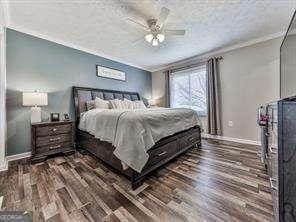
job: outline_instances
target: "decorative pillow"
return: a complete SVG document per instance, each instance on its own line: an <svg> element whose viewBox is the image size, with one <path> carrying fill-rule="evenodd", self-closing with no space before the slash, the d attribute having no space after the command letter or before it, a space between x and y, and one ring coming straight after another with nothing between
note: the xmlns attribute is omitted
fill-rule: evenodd
<svg viewBox="0 0 296 222"><path fill-rule="evenodd" d="M146 109L147 108L143 102L142 100L137 100L139 101L132 101L133 105L133 109Z"/></svg>
<svg viewBox="0 0 296 222"><path fill-rule="evenodd" d="M133 109L133 102L132 101L125 98L124 99L123 101L125 109Z"/></svg>
<svg viewBox="0 0 296 222"><path fill-rule="evenodd" d="M131 101L127 99L122 100L116 99L112 100L110 100L110 107L113 109L133 109L133 105L132 101Z"/></svg>
<svg viewBox="0 0 296 222"><path fill-rule="evenodd" d="M94 101L94 108L107 109L111 108L109 106L109 102L108 100L104 100L97 97L96 97Z"/></svg>
<svg viewBox="0 0 296 222"><path fill-rule="evenodd" d="M109 100L110 105L111 109L122 109L122 107L121 100L115 99L113 100Z"/></svg>
<svg viewBox="0 0 296 222"><path fill-rule="evenodd" d="M86 101L85 105L86 107L86 111L88 111L95 108L95 101L93 100L89 100L91 101Z"/></svg>

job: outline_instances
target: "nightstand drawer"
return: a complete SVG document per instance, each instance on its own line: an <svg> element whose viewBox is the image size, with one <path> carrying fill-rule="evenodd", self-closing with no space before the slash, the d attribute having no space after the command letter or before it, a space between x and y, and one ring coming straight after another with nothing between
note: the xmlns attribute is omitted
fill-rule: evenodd
<svg viewBox="0 0 296 222"><path fill-rule="evenodd" d="M31 162L34 163L39 162L44 160L51 155L55 154L62 153L67 155L75 152L74 145L75 138L74 123L73 121L61 121L59 122L47 122L35 123L31 124L32 148L32 153Z"/></svg>
<svg viewBox="0 0 296 222"><path fill-rule="evenodd" d="M72 126L69 124L62 124L64 125L59 125L47 126L37 127L36 130L36 135L37 137L42 136L48 136L61 134L70 133L72 130Z"/></svg>
<svg viewBox="0 0 296 222"><path fill-rule="evenodd" d="M52 153L59 152L63 149L67 148L72 149L73 145L73 143L71 142L63 142L61 143L57 143L45 146L39 147L36 148L36 154L39 154L50 153L48 152Z"/></svg>
<svg viewBox="0 0 296 222"><path fill-rule="evenodd" d="M69 134L62 134L51 136L47 136L37 137L36 140L36 147L39 147L53 145L59 143L67 142L71 142L72 140L72 135L68 133Z"/></svg>

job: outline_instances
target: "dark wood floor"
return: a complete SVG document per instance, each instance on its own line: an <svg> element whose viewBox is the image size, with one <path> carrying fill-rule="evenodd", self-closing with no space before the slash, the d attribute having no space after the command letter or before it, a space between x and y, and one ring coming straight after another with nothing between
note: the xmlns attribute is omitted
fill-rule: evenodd
<svg viewBox="0 0 296 222"><path fill-rule="evenodd" d="M257 157L257 147L248 145L210 140L204 140L201 149L195 148L152 175L137 191L131 191L129 181L120 175L115 173L95 158L89 155L76 154L68 157L57 157L49 159L43 163L32 165L25 163L12 163L7 174L2 174L0 178L0 208L2 199L2 210L28 210L33 211L34 221L153 221L273 221L273 213L271 197L268 186L267 173Z"/></svg>

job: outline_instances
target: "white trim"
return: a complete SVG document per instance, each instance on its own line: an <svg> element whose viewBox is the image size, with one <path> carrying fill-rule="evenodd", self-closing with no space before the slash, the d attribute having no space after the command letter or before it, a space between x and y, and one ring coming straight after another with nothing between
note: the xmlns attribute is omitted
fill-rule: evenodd
<svg viewBox="0 0 296 222"><path fill-rule="evenodd" d="M191 57L168 64L155 69L150 72L162 71L180 66L189 63L195 62L204 58L206 58L212 56L216 56L219 54L225 53L230 51L249 46L263 42L277 38L282 37L285 35L285 31L275 33L271 34L258 38L252 39L248 41L236 44L229 46L216 50L204 53Z"/></svg>
<svg viewBox="0 0 296 222"><path fill-rule="evenodd" d="M26 158L31 157L31 152L25 152L23 153L18 154L14 155L11 155L6 157L7 162L15 161L18 160Z"/></svg>
<svg viewBox="0 0 296 222"><path fill-rule="evenodd" d="M6 159L5 166L4 166L0 168L0 172L2 171L6 171L8 170L9 162L10 162L22 159L31 157L31 152L24 152L26 153L22 153L14 155L6 156Z"/></svg>
<svg viewBox="0 0 296 222"><path fill-rule="evenodd" d="M4 164L0 166L0 172L7 171L8 169L8 163L6 159L5 160Z"/></svg>
<svg viewBox="0 0 296 222"><path fill-rule="evenodd" d="M4 23L5 25L9 25L10 23L10 5L8 0L0 0L0 3L2 7L4 19Z"/></svg>
<svg viewBox="0 0 296 222"><path fill-rule="evenodd" d="M73 43L54 38L47 35L36 32L23 27L7 24L7 28L20 32L31 35L35 37L39 38L59 44L68 47L81 51L108 59L125 64L131 66L151 72L154 72L163 70L187 63L194 62L202 58L213 56L219 54L225 53L233 50L245 47L273 39L284 36L285 32L283 31L271 34L258 38L252 39L248 41L221 48L217 50L204 53L188 58L181 60L153 69L149 69L149 68L125 61L117 57L110 56L102 53L97 52L93 50L79 46Z"/></svg>
<svg viewBox="0 0 296 222"><path fill-rule="evenodd" d="M49 35L39 33L22 27L13 25L8 25L7 28L20 32L39 38L56 43L67 47L81 51L94 55L101 57L117 62L127 65L144 70L150 72L150 70L145 67L139 66L139 65L128 62L125 61L117 57L110 56L102 53L97 52L93 50L76 45L76 44L61 40L48 36Z"/></svg>
<svg viewBox="0 0 296 222"><path fill-rule="evenodd" d="M6 32L5 25L5 21L3 21L3 22L0 26L1 31L0 32L0 171L7 169L7 162L5 157L6 151ZM2 3L1 5L1 10L4 10Z"/></svg>
<svg viewBox="0 0 296 222"><path fill-rule="evenodd" d="M0 199L0 209L1 211L2 207L4 196L1 196Z"/></svg>
<svg viewBox="0 0 296 222"><path fill-rule="evenodd" d="M216 136L208 134L206 134L202 133L202 138L210 138L214 139L227 141L240 143L244 144L255 145L259 146L262 144L259 141L249 140L236 138L220 136Z"/></svg>
<svg viewBox="0 0 296 222"><path fill-rule="evenodd" d="M235 138L220 136L215 136L208 134L206 134L202 133L202 138L210 138L220 140L235 142L244 144L257 145L261 145L259 141L248 140L244 139ZM6 157L6 164L5 168L1 168L0 171L3 171L8 170L8 164L9 162L18 160L31 157L31 152L27 152L18 154L15 155L11 155Z"/></svg>

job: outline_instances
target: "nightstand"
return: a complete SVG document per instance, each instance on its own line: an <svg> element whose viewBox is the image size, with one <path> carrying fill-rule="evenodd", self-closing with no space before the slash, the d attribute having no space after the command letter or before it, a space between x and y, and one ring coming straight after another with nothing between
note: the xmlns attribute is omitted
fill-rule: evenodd
<svg viewBox="0 0 296 222"><path fill-rule="evenodd" d="M62 153L67 155L75 152L74 147L75 125L73 121L61 121L59 122L47 122L35 123L31 124L31 131L32 153L31 162L33 163L43 161L49 156L55 154Z"/></svg>

